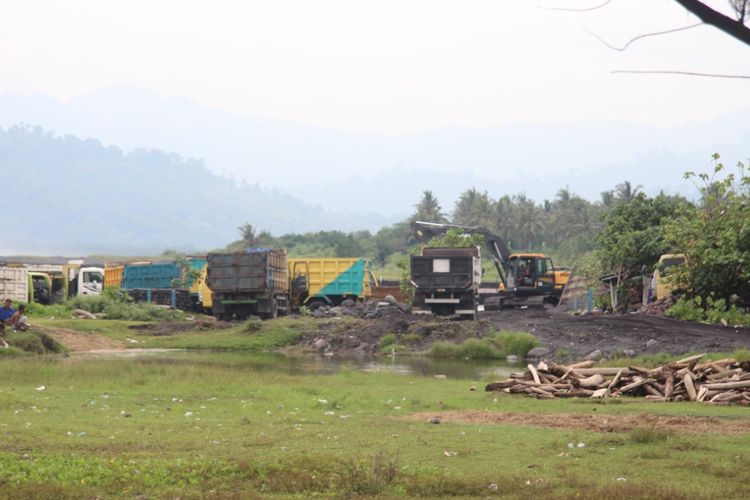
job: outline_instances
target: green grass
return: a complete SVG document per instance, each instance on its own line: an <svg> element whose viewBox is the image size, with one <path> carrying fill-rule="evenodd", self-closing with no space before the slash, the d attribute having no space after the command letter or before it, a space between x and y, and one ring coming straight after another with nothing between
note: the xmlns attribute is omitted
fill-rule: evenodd
<svg viewBox="0 0 750 500"><path fill-rule="evenodd" d="M504 359L510 354L516 355L520 358L524 358L531 349L539 345L539 341L533 335L526 333L504 331L500 332L493 332L482 338L474 338L468 339L459 344L448 342L437 342L432 345L429 354L434 357L471 359Z"/></svg>
<svg viewBox="0 0 750 500"><path fill-rule="evenodd" d="M1 359L0 393L0 497L174 497L286 495L443 497L447 496L574 497L609 497L736 498L745 495L750 435L684 434L636 429L631 432L602 434L580 429L555 429L534 427L534 415L541 413L702 415L747 420L747 409L680 403L658 405L641 402L540 401L511 395L468 391L469 381L343 370L333 375L292 374L273 369L273 357L265 369L249 362L248 354L180 353L163 362L157 360ZM411 413L463 409L523 412L529 414L528 425L442 423L438 425L398 418ZM585 448L568 449L568 443L586 443Z"/></svg>
<svg viewBox="0 0 750 500"><path fill-rule="evenodd" d="M138 348L206 349L252 351L257 352L275 350L297 343L305 332L311 328L312 318L282 318L272 321L251 320L241 323L237 323L229 328L213 329L206 329L195 323L193 328L178 331L172 334L155 334L151 331L131 328L143 325L158 325L156 323L114 320L49 319L40 319L33 322L41 326L64 328L86 333L98 334L121 341L127 347ZM191 323L183 322L180 324L191 325Z"/></svg>

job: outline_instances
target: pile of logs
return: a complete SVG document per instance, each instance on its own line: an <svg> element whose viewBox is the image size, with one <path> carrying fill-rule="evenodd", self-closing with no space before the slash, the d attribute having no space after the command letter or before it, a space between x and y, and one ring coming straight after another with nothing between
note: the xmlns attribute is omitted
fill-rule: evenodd
<svg viewBox="0 0 750 500"><path fill-rule="evenodd" d="M734 359L700 362L705 353L671 362L653 369L634 366L614 368L606 367L594 367L594 361L585 361L566 366L542 361L536 366L529 364L525 373L512 373L508 380L488 384L485 391L501 391L513 394L523 394L542 399L573 397L600 398L626 396L644 397L647 401L698 401L714 404L737 404L750 406L750 361L739 362Z"/></svg>

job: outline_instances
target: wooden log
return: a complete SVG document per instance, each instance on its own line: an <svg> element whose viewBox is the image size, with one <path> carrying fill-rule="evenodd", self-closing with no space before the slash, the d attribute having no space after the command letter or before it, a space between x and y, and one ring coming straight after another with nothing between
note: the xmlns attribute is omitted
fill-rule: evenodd
<svg viewBox="0 0 750 500"><path fill-rule="evenodd" d="M568 364L568 368L572 368L576 370L580 368L587 369L593 367L595 363L591 360L585 360L587 361L582 361L569 365Z"/></svg>
<svg viewBox="0 0 750 500"><path fill-rule="evenodd" d="M650 396L665 397L663 393L658 390L653 383L650 383L643 386L647 393L648 392Z"/></svg>
<svg viewBox="0 0 750 500"><path fill-rule="evenodd" d="M573 390L560 392L555 395L558 397L564 398L585 397L590 397L595 391L584 389L571 389Z"/></svg>
<svg viewBox="0 0 750 500"><path fill-rule="evenodd" d="M604 382L604 377L600 374L595 374L587 378L581 379L580 378L579 383L580 387L589 388L595 388Z"/></svg>
<svg viewBox="0 0 750 500"><path fill-rule="evenodd" d="M98 318L93 314L88 311L87 311L80 309L75 309L74 311L76 315L82 317L86 319L90 319L94 320Z"/></svg>
<svg viewBox="0 0 750 500"><path fill-rule="evenodd" d="M687 357L673 362L678 364L681 363L690 363L694 361L696 361L696 362L702 358L706 355L704 352L703 354L699 354Z"/></svg>
<svg viewBox="0 0 750 500"><path fill-rule="evenodd" d="M664 391L664 396L667 398L671 398L674 390L674 376L673 372L669 371L666 375L666 381Z"/></svg>
<svg viewBox="0 0 750 500"><path fill-rule="evenodd" d="M750 387L750 380L743 380L741 381L730 382L724 383L709 383L703 385L710 390L721 390L741 388Z"/></svg>
<svg viewBox="0 0 750 500"><path fill-rule="evenodd" d="M734 369L724 370L717 372L713 373L706 376L706 379L712 381L717 381L726 378L730 377L735 374L743 375L743 371L739 368Z"/></svg>
<svg viewBox="0 0 750 500"><path fill-rule="evenodd" d="M655 380L651 379L642 378L640 379L620 388L620 391L624 393L624 392L628 392L641 386L652 382Z"/></svg>
<svg viewBox="0 0 750 500"><path fill-rule="evenodd" d="M608 388L602 388L594 391L590 398L597 398L601 399L607 395L609 391Z"/></svg>
<svg viewBox="0 0 750 500"><path fill-rule="evenodd" d="M544 361L540 361L537 366L537 370L540 371L547 371L549 370L548 366Z"/></svg>
<svg viewBox="0 0 750 500"><path fill-rule="evenodd" d="M696 399L698 401L704 401L708 392L708 390L705 386L701 386L699 390L698 391Z"/></svg>
<svg viewBox="0 0 750 500"><path fill-rule="evenodd" d="M666 402L667 400L668 399L663 396L659 396L653 395L648 394L650 395L646 395L644 399L647 401L656 402Z"/></svg>
<svg viewBox="0 0 750 500"><path fill-rule="evenodd" d="M690 373L686 373L683 378L684 384L687 391L689 397L691 401L695 401L697 399L697 395L695 387L693 383L693 380Z"/></svg>
<svg viewBox="0 0 750 500"><path fill-rule="evenodd" d="M607 389L611 392L616 385L619 383L623 373L623 370L619 370L615 376L610 383Z"/></svg>
<svg viewBox="0 0 750 500"><path fill-rule="evenodd" d="M536 370L532 364L528 364L527 367L531 374L534 380L537 384L541 384L541 381L539 376Z"/></svg>
<svg viewBox="0 0 750 500"><path fill-rule="evenodd" d="M555 399L555 396L551 393L541 389L537 387L529 387L530 391L535 394L541 398L546 399Z"/></svg>
<svg viewBox="0 0 750 500"><path fill-rule="evenodd" d="M605 367L600 368L592 368L576 369L575 371L580 374L584 376L589 376L597 374L607 376L612 376L616 375L619 371L623 371L623 375L634 375L637 373L632 370L628 368L620 367L611 367L613 368Z"/></svg>

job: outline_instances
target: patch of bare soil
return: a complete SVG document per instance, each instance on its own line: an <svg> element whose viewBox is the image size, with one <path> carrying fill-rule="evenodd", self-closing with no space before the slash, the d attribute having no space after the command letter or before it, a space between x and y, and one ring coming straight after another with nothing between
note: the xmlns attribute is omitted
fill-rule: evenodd
<svg viewBox="0 0 750 500"><path fill-rule="evenodd" d="M85 333L62 328L50 327L35 327L35 329L48 335L71 351L76 352L81 352L106 349L109 350L122 350L126 348L121 342L99 335L91 333Z"/></svg>
<svg viewBox="0 0 750 500"><path fill-rule="evenodd" d="M558 309L531 308L524 310L519 309L485 313L479 317L490 322L498 329L530 332L540 340L542 346L549 348L552 355L559 350L569 353L565 358L578 359L598 349L604 357L629 356L647 354L666 353L678 355L690 352L730 352L736 349L750 348L750 328L703 324L641 314L572 316Z"/></svg>
<svg viewBox="0 0 750 500"><path fill-rule="evenodd" d="M558 429L578 429L599 432L626 432L641 428L665 430L680 433L698 434L708 432L731 434L750 432L750 420L732 420L723 418L690 416L672 416L645 414L633 415L591 414L538 414L482 411L448 411L446 412L427 412L408 415L402 418L412 421L465 423L474 424L504 424L534 426Z"/></svg>

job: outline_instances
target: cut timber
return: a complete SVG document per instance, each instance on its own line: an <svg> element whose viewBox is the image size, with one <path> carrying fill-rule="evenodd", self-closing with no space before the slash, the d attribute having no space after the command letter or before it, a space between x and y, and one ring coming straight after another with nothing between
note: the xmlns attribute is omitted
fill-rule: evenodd
<svg viewBox="0 0 750 500"><path fill-rule="evenodd" d="M577 369L582 368L584 369L593 367L595 363L591 360L587 360L569 365L569 368Z"/></svg>
<svg viewBox="0 0 750 500"><path fill-rule="evenodd" d="M704 385L698 391L696 400L701 402L705 400L708 390Z"/></svg>
<svg viewBox="0 0 750 500"><path fill-rule="evenodd" d="M87 319L92 319L94 320L98 318L93 314L88 311L87 311L80 309L75 309L74 313L78 316L80 316Z"/></svg>
<svg viewBox="0 0 750 500"><path fill-rule="evenodd" d="M595 388L604 382L604 377L600 374L595 374L587 378L583 379L579 381L580 386L586 388Z"/></svg>
<svg viewBox="0 0 750 500"><path fill-rule="evenodd" d="M651 379L647 379L641 378L640 379L635 381L632 383L622 387L620 390L624 393L624 392L628 392L634 389L655 381L655 380Z"/></svg>
<svg viewBox="0 0 750 500"><path fill-rule="evenodd" d="M697 395L693 380L689 373L686 373L683 378L684 384L687 391L689 397L691 401L695 401L697 399Z"/></svg>
<svg viewBox="0 0 750 500"><path fill-rule="evenodd" d="M664 392L664 396L668 398L672 397L672 394L674 390L674 376L672 372L668 372L666 376L666 380Z"/></svg>
<svg viewBox="0 0 750 500"><path fill-rule="evenodd" d="M673 364L684 364L691 363L691 362L699 360L705 356L707 354L703 353L705 354L700 354L687 357L673 362Z"/></svg>
<svg viewBox="0 0 750 500"><path fill-rule="evenodd" d="M593 394L589 397L592 398L602 398L608 394L609 390L608 388L604 388L594 391Z"/></svg>
<svg viewBox="0 0 750 500"><path fill-rule="evenodd" d="M712 383L706 384L703 386L710 390L722 390L739 388L750 387L750 380L745 380L743 381L732 382L722 383Z"/></svg>
<svg viewBox="0 0 750 500"><path fill-rule="evenodd" d="M537 371L532 364L528 364L527 368L530 372L534 380L537 384L541 384L541 381L539 375Z"/></svg>
<svg viewBox="0 0 750 500"><path fill-rule="evenodd" d="M626 375L630 376L636 374L628 368L616 367L611 368L607 367L605 368L593 368L575 369L575 371L581 375L586 376L595 375L597 374L607 376L613 376L622 371L622 375Z"/></svg>
<svg viewBox="0 0 750 500"><path fill-rule="evenodd" d="M611 392L614 387L616 387L620 380L622 376L623 371L619 370L608 386L607 390Z"/></svg>

